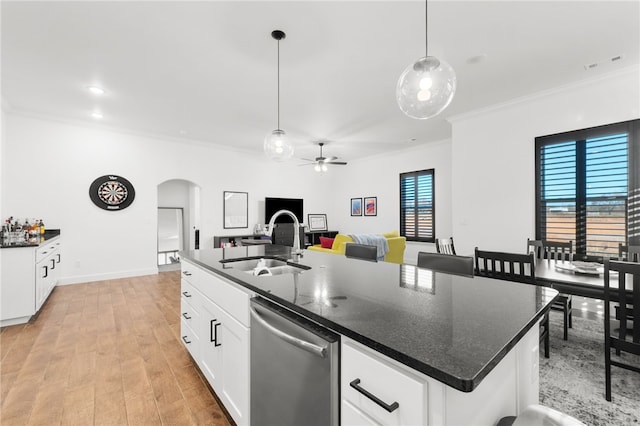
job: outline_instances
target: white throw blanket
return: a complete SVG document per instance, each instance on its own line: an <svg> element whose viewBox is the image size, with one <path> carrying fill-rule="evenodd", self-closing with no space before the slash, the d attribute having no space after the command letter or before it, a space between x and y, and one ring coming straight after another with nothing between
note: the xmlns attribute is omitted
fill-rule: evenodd
<svg viewBox="0 0 640 426"><path fill-rule="evenodd" d="M350 234L350 236L356 243L360 244L376 246L377 250L377 257L379 261L383 261L385 257L389 250L388 245L387 239L383 235L379 234Z"/></svg>

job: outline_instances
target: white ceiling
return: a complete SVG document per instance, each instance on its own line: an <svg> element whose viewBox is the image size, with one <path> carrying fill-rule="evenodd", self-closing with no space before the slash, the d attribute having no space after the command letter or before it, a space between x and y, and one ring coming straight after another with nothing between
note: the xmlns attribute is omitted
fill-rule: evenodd
<svg viewBox="0 0 640 426"><path fill-rule="evenodd" d="M2 106L13 111L115 128L139 133L225 145L260 153L264 137L276 127L276 43L269 34L276 28L288 33L280 44L281 86L281 126L295 143L297 158L312 158L318 155L317 140L328 141L323 153L346 161L450 137L448 117L638 64L640 48L640 1L429 1L429 53L449 62L457 72L458 88L452 104L439 116L429 120L412 120L401 113L395 102L395 85L404 68L424 54L424 2L420 1L216 1L62 2L2 1ZM86 92L87 85L102 85L107 93L99 98ZM105 115L99 125L89 114L98 109ZM472 64L468 59L485 54L485 60ZM598 62L600 66L586 71L584 65ZM623 59L611 63L610 58L623 54Z"/></svg>

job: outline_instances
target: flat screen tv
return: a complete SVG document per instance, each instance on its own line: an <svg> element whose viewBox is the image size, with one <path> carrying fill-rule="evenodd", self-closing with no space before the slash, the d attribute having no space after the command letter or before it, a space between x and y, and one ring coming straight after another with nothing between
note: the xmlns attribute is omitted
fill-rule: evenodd
<svg viewBox="0 0 640 426"><path fill-rule="evenodd" d="M272 216L278 211L284 209L291 211L297 218L300 223L304 223L303 216L303 199L283 198L279 198L265 197L265 224L268 224ZM276 219L276 223L293 223L293 219L287 215L282 215Z"/></svg>

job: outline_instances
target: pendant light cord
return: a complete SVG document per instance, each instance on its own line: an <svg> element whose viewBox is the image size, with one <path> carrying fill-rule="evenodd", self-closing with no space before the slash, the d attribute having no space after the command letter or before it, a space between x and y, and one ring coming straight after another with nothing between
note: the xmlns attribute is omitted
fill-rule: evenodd
<svg viewBox="0 0 640 426"><path fill-rule="evenodd" d="M425 58L429 57L428 56L428 7L428 0L425 0Z"/></svg>
<svg viewBox="0 0 640 426"><path fill-rule="evenodd" d="M279 46L280 40L277 40L277 129L280 130L280 70L279 72L280 59Z"/></svg>

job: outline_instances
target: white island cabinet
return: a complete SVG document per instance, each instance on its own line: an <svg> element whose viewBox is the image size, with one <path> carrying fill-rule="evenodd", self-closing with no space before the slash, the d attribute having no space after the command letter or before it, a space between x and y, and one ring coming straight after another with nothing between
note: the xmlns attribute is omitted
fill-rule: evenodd
<svg viewBox="0 0 640 426"><path fill-rule="evenodd" d="M250 344L249 319L249 299L253 296L251 292L232 282L224 279L182 258L181 334L183 342L229 413L238 425L249 425L249 420L250 370L249 357Z"/></svg>
<svg viewBox="0 0 640 426"><path fill-rule="evenodd" d="M2 272L0 286L0 326L5 326L25 323L38 312L58 282L60 269L62 261L61 248L61 240L59 236L48 239L39 245L23 247L7 247L2 249Z"/></svg>
<svg viewBox="0 0 640 426"><path fill-rule="evenodd" d="M538 403L539 379L539 364L538 327L533 327L472 392L462 392L433 379L348 338L342 337L341 356L341 426L374 425L492 425L506 412L519 412L528 405Z"/></svg>

